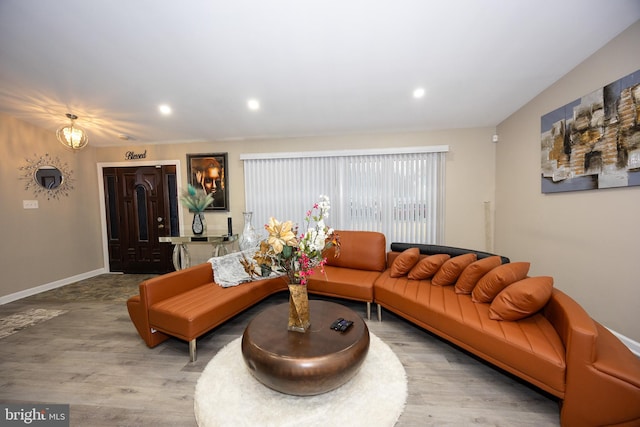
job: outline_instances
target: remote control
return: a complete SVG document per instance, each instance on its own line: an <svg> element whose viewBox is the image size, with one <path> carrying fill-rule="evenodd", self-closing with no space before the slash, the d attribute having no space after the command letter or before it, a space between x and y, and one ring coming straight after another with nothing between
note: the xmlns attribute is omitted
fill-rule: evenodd
<svg viewBox="0 0 640 427"><path fill-rule="evenodd" d="M334 321L330 327L332 329L337 331L338 330L339 330L341 323L345 320L342 318L338 318L338 319Z"/></svg>
<svg viewBox="0 0 640 427"><path fill-rule="evenodd" d="M348 328L352 326L353 323L354 322L345 320L345 321L342 322L340 326L340 332L345 332Z"/></svg>

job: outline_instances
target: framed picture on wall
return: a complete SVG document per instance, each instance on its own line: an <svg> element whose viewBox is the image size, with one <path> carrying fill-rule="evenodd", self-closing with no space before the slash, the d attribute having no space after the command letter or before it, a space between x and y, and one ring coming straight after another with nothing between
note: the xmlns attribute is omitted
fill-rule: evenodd
<svg viewBox="0 0 640 427"><path fill-rule="evenodd" d="M542 193L554 193L572 191L605 189L619 187L640 186L640 132L637 97L640 92L640 69L632 73L542 116L541 121L541 184Z"/></svg>
<svg viewBox="0 0 640 427"><path fill-rule="evenodd" d="M202 189L208 194L213 194L213 203L205 209L208 211L229 211L229 205L228 199L229 189L226 171L227 167L227 153L213 153L211 154L187 154L187 160L188 182L197 189Z"/></svg>

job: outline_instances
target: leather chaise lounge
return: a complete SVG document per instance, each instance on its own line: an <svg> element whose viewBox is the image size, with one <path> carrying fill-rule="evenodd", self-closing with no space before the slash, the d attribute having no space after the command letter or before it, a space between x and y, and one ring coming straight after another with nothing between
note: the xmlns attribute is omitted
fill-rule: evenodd
<svg viewBox="0 0 640 427"><path fill-rule="evenodd" d="M217 285L212 265L207 262L192 267L152 278L142 282L139 287L141 293L128 299L127 306L131 319L140 335L149 347L155 347L172 336L189 342L190 361L196 361L196 339L246 309L275 293L289 290L284 278L270 278L247 282L237 286L223 287ZM329 255L327 259L326 272L331 281L320 279L321 273L315 274L308 284L308 292L366 302L369 314L373 296L373 283L386 267L386 241L383 233L360 231L342 231L341 236L342 253L338 258Z"/></svg>
<svg viewBox="0 0 640 427"><path fill-rule="evenodd" d="M484 252L444 246L394 243L387 254L384 235L375 232L355 231L340 231L342 247L340 258L329 257L325 275L318 273L311 277L308 286L309 293L366 302L368 318L371 304L376 302L379 320L384 308L558 398L561 402L560 421L563 426L640 426L640 360L613 334L590 317L580 305L563 292L550 286L548 277L534 278L527 276L528 263L516 262ZM136 329L149 347L154 347L172 336L189 342L191 361L195 360L196 339L240 312L273 294L287 289L286 283L279 278L263 279L225 288L217 285L211 264L205 263L190 268L149 279L140 284L140 294L129 299L127 306ZM549 291L541 307L517 320L496 320L505 304L517 291L544 283ZM487 300L486 289L495 290L496 282L503 288ZM507 305L505 318L513 314L513 307ZM430 269L427 279L417 277Z"/></svg>

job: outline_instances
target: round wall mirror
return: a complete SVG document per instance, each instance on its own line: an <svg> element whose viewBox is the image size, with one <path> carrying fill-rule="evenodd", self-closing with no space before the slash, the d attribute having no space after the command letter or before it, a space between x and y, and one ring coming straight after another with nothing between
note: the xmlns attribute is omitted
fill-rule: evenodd
<svg viewBox="0 0 640 427"><path fill-rule="evenodd" d="M58 157L53 157L46 153L45 155L31 159L27 159L27 164L19 168L23 173L22 179L25 181L25 190L32 190L35 196L43 195L48 199L58 199L62 196L68 196L69 192L73 187L72 171L65 162L61 162Z"/></svg>
<svg viewBox="0 0 640 427"><path fill-rule="evenodd" d="M38 168L35 173L35 179L38 185L45 189L52 190L57 188L62 185L64 178L61 171L57 168L53 166L49 165L45 165Z"/></svg>

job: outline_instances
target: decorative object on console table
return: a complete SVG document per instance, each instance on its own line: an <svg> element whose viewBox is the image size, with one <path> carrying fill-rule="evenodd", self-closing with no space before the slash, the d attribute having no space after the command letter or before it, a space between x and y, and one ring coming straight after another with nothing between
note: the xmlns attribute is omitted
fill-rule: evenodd
<svg viewBox="0 0 640 427"><path fill-rule="evenodd" d="M265 227L269 235L267 239L260 242L260 248L254 258L262 270L272 271L278 274L286 275L289 284L290 296L288 331L304 332L310 327L307 288L307 277L311 275L316 267L323 267L326 262L325 252L332 246L336 246L335 257L339 256L339 250L340 246L339 237L332 228L325 225L324 220L328 218L330 206L329 197L321 195L319 202L314 204L313 208L307 211L305 218L307 229L305 233L297 235L298 227L291 220L281 222L272 217Z"/></svg>
<svg viewBox="0 0 640 427"><path fill-rule="evenodd" d="M256 231L252 224L252 212L243 212L244 220L244 227L243 231L239 245L242 250L252 249L258 246L260 237Z"/></svg>
<svg viewBox="0 0 640 427"><path fill-rule="evenodd" d="M206 230L206 221L203 213L201 212L195 212L194 215L192 223L192 230L194 234L199 235L203 234Z"/></svg>
<svg viewBox="0 0 640 427"><path fill-rule="evenodd" d="M197 189L190 184L188 184L186 189L183 194L181 201L194 215L192 223L192 230L195 235L202 235L206 230L206 223L203 212L213 201L213 195L210 193L205 193L204 190Z"/></svg>

